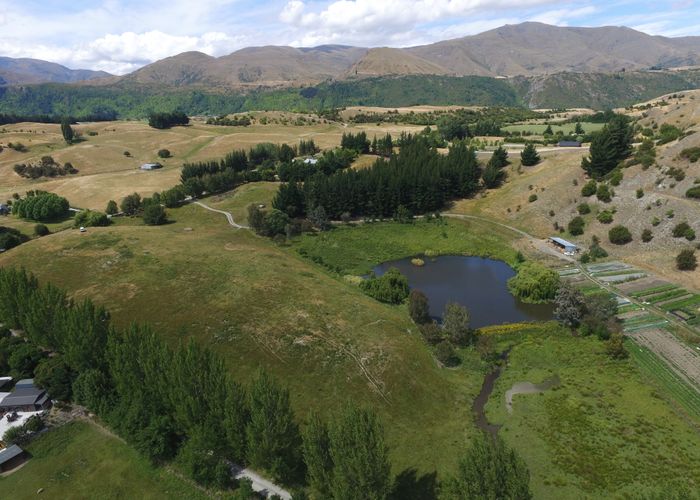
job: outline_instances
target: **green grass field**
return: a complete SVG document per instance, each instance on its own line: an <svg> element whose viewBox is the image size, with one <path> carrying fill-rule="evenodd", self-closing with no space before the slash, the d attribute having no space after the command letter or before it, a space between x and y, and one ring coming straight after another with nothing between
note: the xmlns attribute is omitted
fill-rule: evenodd
<svg viewBox="0 0 700 500"><path fill-rule="evenodd" d="M128 445L85 422L74 422L49 431L31 442L27 448L31 456L27 463L8 476L0 479L0 496L17 500L30 498L79 499L127 499L131 498L150 499L204 499L210 497L187 481L181 479L172 472L153 466Z"/></svg>
<svg viewBox="0 0 700 500"><path fill-rule="evenodd" d="M511 264L515 262L516 252L511 245L514 239L514 232L477 220L459 220L445 219L444 225L423 220L417 221L411 224L401 224L390 222L363 224L359 226L341 226L324 233L306 234L296 240L293 247L299 253L343 274L360 275L368 274L375 265L387 261L421 254L434 255L457 254L483 256L503 260Z"/></svg>
<svg viewBox="0 0 700 500"><path fill-rule="evenodd" d="M547 124L516 124L503 127L502 130L512 132L529 132L535 135L542 135L547 128ZM563 124L551 124L552 131L556 134L559 130L565 134L569 134L574 132L576 125L573 123L567 123ZM581 122L584 132L588 133L600 130L605 125L601 123Z"/></svg>
<svg viewBox="0 0 700 500"><path fill-rule="evenodd" d="M573 337L566 331L557 327L520 337L511 350L507 367L498 381L486 408L489 421L503 425L499 434L526 459L532 475L532 485L536 498L621 498L654 490L667 482L678 481L697 491L700 474L700 434L660 396L656 387L648 383L649 373L638 368L634 360L612 361L604 352L603 343L594 338ZM539 383L554 375L559 375L561 385L540 394L518 395L514 397L512 415L505 410L504 394L514 383L525 381Z"/></svg>
<svg viewBox="0 0 700 500"><path fill-rule="evenodd" d="M117 326L146 321L173 344L193 338L218 351L238 380L246 383L262 365L290 389L293 405L302 421L313 408L332 415L348 399L375 408L387 424L393 464L398 471L411 467L426 472L450 470L455 464L457 452L474 428L468 407L481 386L482 368L458 372L439 368L408 317L406 306L386 306L364 295L357 286L348 283L298 255L291 247L281 247L248 231L230 228L223 216L193 205L169 211L173 223L158 227L129 224L140 219L126 219L108 228L90 228L86 233L70 230L28 242L0 256L0 265L20 265L32 270L43 282L51 282L70 291L75 298L88 297L108 307ZM454 251L469 251L469 247L450 237Z"/></svg>
<svg viewBox="0 0 700 500"><path fill-rule="evenodd" d="M700 423L700 395L697 390L690 386L686 381L682 379L674 372L660 359L647 348L639 345L633 341L628 339L626 342L626 346L632 357L640 368L641 371L655 381L664 395L670 396L671 400L681 405L690 416Z"/></svg>

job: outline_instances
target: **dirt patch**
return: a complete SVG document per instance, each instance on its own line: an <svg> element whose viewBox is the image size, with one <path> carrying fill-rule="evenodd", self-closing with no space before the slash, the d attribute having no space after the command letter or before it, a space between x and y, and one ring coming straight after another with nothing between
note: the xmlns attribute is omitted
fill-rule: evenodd
<svg viewBox="0 0 700 500"><path fill-rule="evenodd" d="M655 277L647 277L635 281L626 283L620 284L616 286L619 290L626 294L629 294L639 292L645 290L662 286L669 285L670 283L666 281L659 279Z"/></svg>

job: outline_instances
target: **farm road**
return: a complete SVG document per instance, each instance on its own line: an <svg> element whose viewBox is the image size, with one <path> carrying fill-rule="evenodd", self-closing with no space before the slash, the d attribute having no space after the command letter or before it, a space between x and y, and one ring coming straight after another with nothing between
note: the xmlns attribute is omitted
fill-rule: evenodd
<svg viewBox="0 0 700 500"><path fill-rule="evenodd" d="M231 213L229 212L213 208L198 201L194 201L193 203L208 210L213 212L218 213L225 215L229 224L233 227L237 229L249 229L248 226L244 226L239 224L235 222Z"/></svg>

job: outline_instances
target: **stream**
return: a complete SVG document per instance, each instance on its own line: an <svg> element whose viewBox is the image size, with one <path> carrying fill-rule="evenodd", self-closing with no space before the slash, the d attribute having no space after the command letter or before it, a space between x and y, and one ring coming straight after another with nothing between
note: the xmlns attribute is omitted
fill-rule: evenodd
<svg viewBox="0 0 700 500"><path fill-rule="evenodd" d="M477 427L495 438L502 425L489 423L485 413L485 406L491 396L497 380L500 376L504 367L507 362L511 347L499 355L500 362L492 371L485 375L480 392L472 404L472 409ZM539 384L534 384L528 381L518 382L513 385L505 394L505 402L508 413L512 413L512 403L514 395L540 393L552 388L560 385L561 381L558 375L553 375Z"/></svg>

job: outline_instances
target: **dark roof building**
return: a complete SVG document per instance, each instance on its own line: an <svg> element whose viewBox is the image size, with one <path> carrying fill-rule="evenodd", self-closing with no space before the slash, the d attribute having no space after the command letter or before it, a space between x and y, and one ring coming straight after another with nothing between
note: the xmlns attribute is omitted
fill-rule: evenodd
<svg viewBox="0 0 700 500"><path fill-rule="evenodd" d="M563 140L558 142L558 147L581 147L582 143L580 141L568 140Z"/></svg>
<svg viewBox="0 0 700 500"><path fill-rule="evenodd" d="M43 390L32 386L32 387L15 388L15 390L0 401L0 410L9 411L38 411L49 408L51 404L48 394Z"/></svg>
<svg viewBox="0 0 700 500"><path fill-rule="evenodd" d="M24 461L26 454L18 445L13 445L0 451L0 472L4 472L14 468L19 465Z"/></svg>
<svg viewBox="0 0 700 500"><path fill-rule="evenodd" d="M33 379L20 379L15 385L15 389L26 388L35 388L34 381Z"/></svg>

